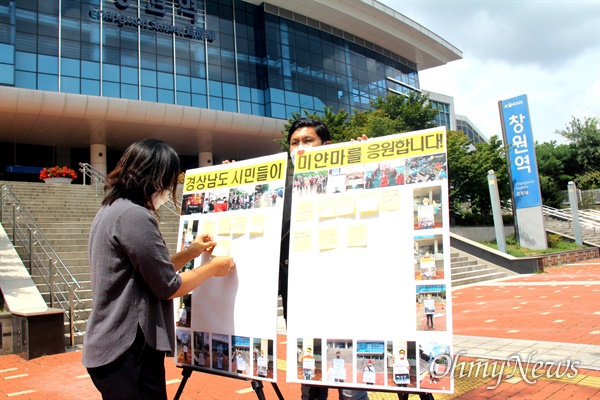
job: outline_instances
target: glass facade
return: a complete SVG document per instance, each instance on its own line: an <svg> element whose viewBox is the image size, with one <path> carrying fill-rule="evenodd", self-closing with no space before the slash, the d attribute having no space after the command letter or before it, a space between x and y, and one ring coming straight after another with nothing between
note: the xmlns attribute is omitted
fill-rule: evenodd
<svg viewBox="0 0 600 400"><path fill-rule="evenodd" d="M436 117L434 121L437 126L445 126L448 130L452 129L451 123L450 112L450 105L446 103L437 102L435 101L431 101L432 106L438 109L439 113Z"/></svg>
<svg viewBox="0 0 600 400"><path fill-rule="evenodd" d="M474 144L476 144L482 142L486 142L485 138L483 138L481 134L475 130L475 128L470 125L467 121L463 120L461 120L457 118L457 130L462 130Z"/></svg>
<svg viewBox="0 0 600 400"><path fill-rule="evenodd" d="M319 22L291 13L286 18L284 9L275 13L239 0L43 0L0 0L0 85L30 89L158 102L285 119L302 110L321 113L324 106L332 106L335 111L365 110L370 107L370 100L393 91L407 93L412 88L420 88L415 64L374 44L331 27L325 30Z"/></svg>

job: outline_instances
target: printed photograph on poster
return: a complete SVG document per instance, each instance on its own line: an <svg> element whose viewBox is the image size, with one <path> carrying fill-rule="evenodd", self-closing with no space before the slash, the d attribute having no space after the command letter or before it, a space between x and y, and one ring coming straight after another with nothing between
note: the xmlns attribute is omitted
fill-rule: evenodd
<svg viewBox="0 0 600 400"><path fill-rule="evenodd" d="M339 193L343 193L354 190L363 190L365 187L365 174L363 165L357 166L348 166L340 168L336 168L328 170L328 174L329 174L325 190L325 193L330 194Z"/></svg>
<svg viewBox="0 0 600 400"><path fill-rule="evenodd" d="M194 193L192 194L184 194L182 197L181 211L181 215L190 215L199 214L203 213L204 201L205 198L204 193Z"/></svg>
<svg viewBox="0 0 600 400"><path fill-rule="evenodd" d="M439 186L430 186L432 187L419 188L415 188L413 192L414 227L415 230L419 230L439 228L443 228L443 221L441 187Z"/></svg>
<svg viewBox="0 0 600 400"><path fill-rule="evenodd" d="M416 329L420 331L446 331L446 284L440 284L438 285L416 285Z"/></svg>
<svg viewBox="0 0 600 400"><path fill-rule="evenodd" d="M192 364L191 354L192 354L191 332L189 329L181 328L176 328L176 358L178 363L190 365Z"/></svg>
<svg viewBox="0 0 600 400"><path fill-rule="evenodd" d="M404 170L405 172L404 159L397 159L395 160L391 160L387 162L368 164L366 168L365 177L365 188L368 189L384 188L384 187L404 185L405 181Z"/></svg>
<svg viewBox="0 0 600 400"><path fill-rule="evenodd" d="M198 233L199 220L183 219L180 221L181 239L179 245L178 252L188 247L194 240ZM193 269L195 265L195 260L193 259L187 263L178 271L179 273L187 271Z"/></svg>
<svg viewBox="0 0 600 400"><path fill-rule="evenodd" d="M273 367L274 363L273 344L273 340L257 338L253 338L253 354L254 366L253 364L254 371L253 375L258 377L269 378L273 378Z"/></svg>
<svg viewBox="0 0 600 400"><path fill-rule="evenodd" d="M185 327L189 328L191 326L192 312L192 307L191 294L187 294L180 298L180 303L179 307L177 311L176 326L181 327Z"/></svg>
<svg viewBox="0 0 600 400"><path fill-rule="evenodd" d="M323 171L319 171L295 174L293 182L293 193L301 196L304 195L325 194L328 183L329 175L328 169Z"/></svg>
<svg viewBox="0 0 600 400"><path fill-rule="evenodd" d="M450 344L446 343L434 341L419 343L419 357L423 372L420 377L419 387L423 389L442 390L451 390L451 385L450 375L447 371L449 367L449 361L451 358Z"/></svg>
<svg viewBox="0 0 600 400"><path fill-rule="evenodd" d="M255 189L254 200L254 208L263 208L274 207L278 205L283 205L284 188L280 186L274 187L269 184L263 184L261 185L256 185Z"/></svg>
<svg viewBox="0 0 600 400"><path fill-rule="evenodd" d="M298 379L309 381L323 381L323 373L322 366L323 356L321 343L321 339L307 338L297 340L297 367Z"/></svg>
<svg viewBox="0 0 600 400"><path fill-rule="evenodd" d="M210 348L209 333L205 332L198 332L194 331L193 334L194 339L193 348L194 355L193 364L195 366L202 367L206 367L210 368Z"/></svg>
<svg viewBox="0 0 600 400"><path fill-rule="evenodd" d="M413 341L387 341L386 347L387 379L387 385L399 387L417 387L419 369L419 364L416 355L416 343Z"/></svg>
<svg viewBox="0 0 600 400"><path fill-rule="evenodd" d="M385 379L385 343L382 341L362 341L358 340L356 344L357 352L356 356L357 362L357 377L356 382L368 385L376 385L383 386Z"/></svg>
<svg viewBox="0 0 600 400"><path fill-rule="evenodd" d="M415 236L414 241L414 268L415 280L419 281L444 279L443 238L442 234L430 235Z"/></svg>
<svg viewBox="0 0 600 400"><path fill-rule="evenodd" d="M230 210L246 210L254 208L255 185L246 185L233 188L229 189L229 200Z"/></svg>
<svg viewBox="0 0 600 400"><path fill-rule="evenodd" d="M212 368L215 369L225 371L229 371L229 347L229 336L227 335L212 333L211 336L211 347L212 349L211 354Z"/></svg>
<svg viewBox="0 0 600 400"><path fill-rule="evenodd" d="M231 366L231 372L244 375L250 375L250 349L250 338L248 337L238 336L232 335L231 339L231 343L232 355L230 364Z"/></svg>
<svg viewBox="0 0 600 400"><path fill-rule="evenodd" d="M326 374L326 381L334 383L352 382L353 372L352 360L353 358L353 339L348 339L344 340L340 339L334 340L327 340L326 361L327 365Z"/></svg>
<svg viewBox="0 0 600 400"><path fill-rule="evenodd" d="M438 155L410 157L405 159L405 184L411 184L434 181L443 179L447 179L447 169L446 154L436 154Z"/></svg>

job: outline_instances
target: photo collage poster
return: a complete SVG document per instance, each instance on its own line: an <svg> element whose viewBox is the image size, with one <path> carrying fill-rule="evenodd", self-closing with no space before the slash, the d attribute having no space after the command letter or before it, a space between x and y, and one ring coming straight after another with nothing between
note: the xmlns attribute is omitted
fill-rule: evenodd
<svg viewBox="0 0 600 400"><path fill-rule="evenodd" d="M175 302L177 364L184 364L202 370L212 370L216 373L276 381L276 360L278 272L287 161L287 154L281 153L276 155L186 171L183 192L177 251L188 247L198 235L211 234L217 243L211 256L229 256L234 258L237 267L226 276L210 278L189 294ZM206 253L184 266L181 271L200 267L211 257Z"/></svg>
<svg viewBox="0 0 600 400"><path fill-rule="evenodd" d="M290 239L287 339L287 381L320 385L360 388L374 390L452 393L454 382L444 372L452 355L452 330L446 129L443 127L312 148L297 157L293 180Z"/></svg>

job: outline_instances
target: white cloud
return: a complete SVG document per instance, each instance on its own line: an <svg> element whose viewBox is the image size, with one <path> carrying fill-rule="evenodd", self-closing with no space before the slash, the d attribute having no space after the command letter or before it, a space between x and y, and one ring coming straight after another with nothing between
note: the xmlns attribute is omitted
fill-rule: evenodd
<svg viewBox="0 0 600 400"><path fill-rule="evenodd" d="M379 0L383 3L421 24L463 51L463 59L443 66L420 72L421 89L445 94L454 97L456 113L467 116L486 136L501 135L501 130L497 102L523 94L528 96L534 139L540 142L564 141L555 131L564 127L573 117L600 116L600 1L421 1Z"/></svg>

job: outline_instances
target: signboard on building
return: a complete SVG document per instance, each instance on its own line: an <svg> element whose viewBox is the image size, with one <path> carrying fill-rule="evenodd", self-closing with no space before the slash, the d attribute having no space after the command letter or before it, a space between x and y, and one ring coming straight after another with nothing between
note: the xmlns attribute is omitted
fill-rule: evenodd
<svg viewBox="0 0 600 400"><path fill-rule="evenodd" d="M547 249L547 243L542 210L542 202L533 135L526 94L503 101L499 101L499 105L504 141L507 151L507 161L509 165L513 206L515 213L515 221L520 244L524 247L535 249Z"/></svg>

